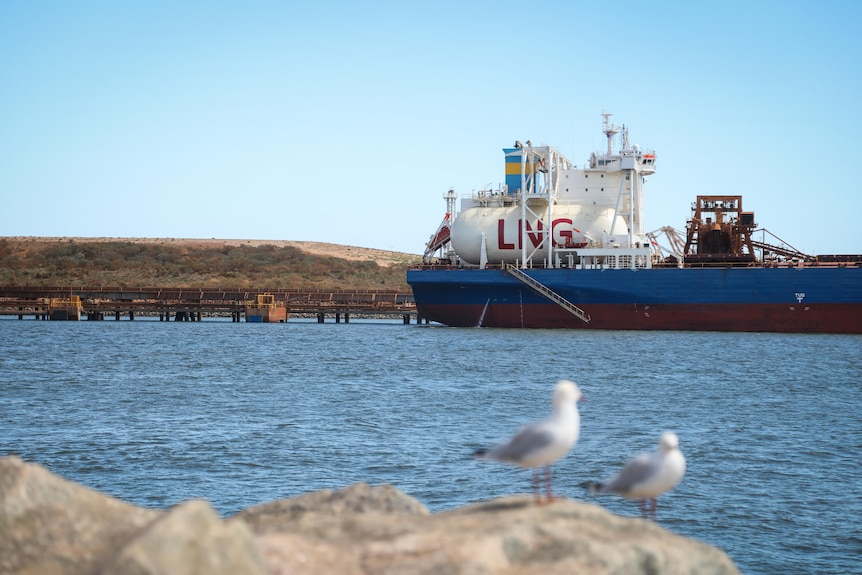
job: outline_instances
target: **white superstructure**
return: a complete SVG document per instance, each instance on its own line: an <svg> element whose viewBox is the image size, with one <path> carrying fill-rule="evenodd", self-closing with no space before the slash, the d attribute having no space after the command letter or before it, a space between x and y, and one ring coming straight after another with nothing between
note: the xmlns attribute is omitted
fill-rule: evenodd
<svg viewBox="0 0 862 575"><path fill-rule="evenodd" d="M643 189L645 178L655 172L655 153L629 144L627 128L609 124L610 114L604 114L603 128L609 144L605 153L592 153L587 165L579 169L553 147L516 142L514 148L506 149L506 182L496 190L482 190L461 199L461 210L456 214L446 214L451 229L451 248L461 262L483 267L487 264L516 264L520 267L650 267L649 241L643 227ZM614 143L618 133L620 142L618 150L614 152ZM451 191L446 204L451 210Z"/></svg>

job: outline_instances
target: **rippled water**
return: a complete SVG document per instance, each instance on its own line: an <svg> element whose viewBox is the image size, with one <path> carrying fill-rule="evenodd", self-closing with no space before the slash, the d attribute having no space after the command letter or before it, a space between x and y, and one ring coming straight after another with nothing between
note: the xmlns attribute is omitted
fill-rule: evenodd
<svg viewBox="0 0 862 575"><path fill-rule="evenodd" d="M530 491L530 472L500 464L472 460L471 451L505 437L519 425L548 413L552 384L562 376L576 381L589 399L581 404L582 434L574 453L555 466L555 492L632 516L639 514L637 503L586 494L578 484L604 478L635 453L652 450L664 429L678 432L689 471L677 490L659 500L659 522L667 529L724 548L745 573L859 573L862 556L862 342L861 336L460 329L355 319L349 324L291 321L286 324L239 324L209 318L197 323L152 321L52 322L0 319L0 455L15 454L66 478L139 505L162 508L190 498L207 498L224 516L256 504L324 488L336 489L356 482L391 483L437 512L487 498Z"/></svg>

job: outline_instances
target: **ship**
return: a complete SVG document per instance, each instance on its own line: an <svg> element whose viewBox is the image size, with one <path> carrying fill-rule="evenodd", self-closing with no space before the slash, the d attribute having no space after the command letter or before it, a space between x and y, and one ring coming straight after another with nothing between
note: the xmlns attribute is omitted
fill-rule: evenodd
<svg viewBox="0 0 862 575"><path fill-rule="evenodd" d="M611 114L603 113L602 126L608 148L596 152L579 168L553 147L517 141L513 147L503 149L505 178L496 188L482 189L460 198L452 188L445 193L446 215L426 244L422 262L406 271L420 318L453 327L544 328L624 330L670 330L862 334L862 255L808 255L757 224L754 211L744 210L741 195L696 195L684 232L669 226L646 232L644 221L646 179L656 173L656 151L630 144L628 128L610 123Z"/></svg>
<svg viewBox="0 0 862 575"><path fill-rule="evenodd" d="M47 315L50 320L73 321L79 321L83 311L83 305L78 295L69 295L68 297L46 298L48 313Z"/></svg>
<svg viewBox="0 0 862 575"><path fill-rule="evenodd" d="M274 295L266 293L256 295L254 300L246 300L245 309L246 321L253 323L285 323L289 318L289 314L284 302L276 301Z"/></svg>

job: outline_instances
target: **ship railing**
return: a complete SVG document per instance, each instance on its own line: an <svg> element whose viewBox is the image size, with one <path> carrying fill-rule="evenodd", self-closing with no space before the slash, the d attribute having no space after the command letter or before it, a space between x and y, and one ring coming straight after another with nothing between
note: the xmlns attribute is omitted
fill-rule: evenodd
<svg viewBox="0 0 862 575"><path fill-rule="evenodd" d="M484 206L510 206L521 200L521 192L518 190L513 193L503 190L481 190L470 195L470 198L475 205Z"/></svg>
<svg viewBox="0 0 862 575"><path fill-rule="evenodd" d="M71 296L67 297L49 298L48 305L55 306L81 306L81 301L80 296L76 295Z"/></svg>
<svg viewBox="0 0 862 575"><path fill-rule="evenodd" d="M635 270L652 268L652 259L649 248L558 248L555 250L559 261L570 262L568 267L580 269L628 269ZM574 263L577 258L579 263Z"/></svg>

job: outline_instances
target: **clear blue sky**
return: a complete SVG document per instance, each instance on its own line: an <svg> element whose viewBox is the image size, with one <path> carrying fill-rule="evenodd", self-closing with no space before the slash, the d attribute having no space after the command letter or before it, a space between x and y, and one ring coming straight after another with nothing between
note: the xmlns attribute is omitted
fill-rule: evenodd
<svg viewBox="0 0 862 575"><path fill-rule="evenodd" d="M419 253L445 213L444 193L452 186L461 195L504 180L502 149L518 139L556 146L578 166L603 145L600 112L613 112L613 122L630 126L631 142L657 150L657 173L648 181L646 229L670 225L682 230L697 194L741 194L758 223L796 247L811 253L862 253L860 169L857 148L862 97L862 4L853 1L595 2L398 2L44 1L0 0L0 236L229 238L318 241Z"/></svg>

